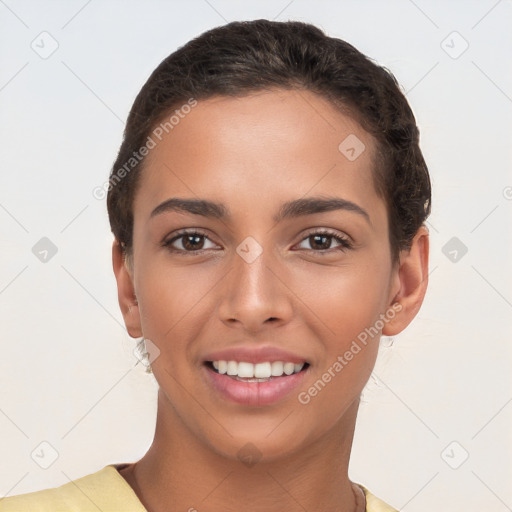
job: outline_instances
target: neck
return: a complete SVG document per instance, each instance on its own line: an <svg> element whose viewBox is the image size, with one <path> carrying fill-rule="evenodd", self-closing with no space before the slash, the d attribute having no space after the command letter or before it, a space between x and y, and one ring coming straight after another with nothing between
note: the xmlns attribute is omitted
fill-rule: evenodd
<svg viewBox="0 0 512 512"><path fill-rule="evenodd" d="M363 493L351 483L348 477L348 466L359 402L355 401L347 410L336 427L297 452L269 461L262 460L253 464L227 458L217 453L186 428L161 392L159 392L157 421L154 440L150 448L143 458L122 472L123 476L134 489L142 503L149 512L190 511L219 511L228 512L243 509L259 512L319 510L326 512L353 512L365 509Z"/></svg>

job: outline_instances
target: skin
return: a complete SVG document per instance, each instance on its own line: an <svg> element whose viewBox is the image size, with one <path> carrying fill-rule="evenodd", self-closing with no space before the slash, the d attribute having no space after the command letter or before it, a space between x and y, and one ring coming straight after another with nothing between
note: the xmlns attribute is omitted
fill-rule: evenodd
<svg viewBox="0 0 512 512"><path fill-rule="evenodd" d="M134 215L133 258L125 260L116 240L113 245L113 265L118 287L119 302L129 335L151 340L161 351L151 366L159 386L157 422L153 444L142 459L120 471L149 512L191 509L206 511L354 511L361 492L348 479L348 466L360 394L370 375L377 356L380 334L397 335L411 322L421 306L428 282L428 231L423 227L416 233L410 251L401 251L399 263L391 260L386 205L374 189L372 171L375 141L357 122L335 110L329 102L312 92L276 90L236 98L218 97L200 102L149 154L133 206ZM360 334L398 301L402 308L307 405L299 403L296 392L275 404L253 408L228 401L213 391L203 376L203 359L208 352L234 346L274 345L302 356L311 366L301 391L309 389ZM338 210L301 216L276 223L272 218L284 202L311 196L339 197L357 204L368 213L368 219L354 211ZM150 219L151 210L170 197L205 199L225 204L232 218L220 220L184 212L165 212ZM198 241L204 252L196 255L185 237L174 241L175 254L162 244L184 228L199 228L208 236ZM351 162L337 148L349 134L355 134L367 148ZM235 251L248 235L257 240L263 252L250 264ZM325 228L350 239L353 247L342 251L334 238L312 239L311 233ZM250 467L241 462L236 453L249 442L255 446L262 459Z"/></svg>

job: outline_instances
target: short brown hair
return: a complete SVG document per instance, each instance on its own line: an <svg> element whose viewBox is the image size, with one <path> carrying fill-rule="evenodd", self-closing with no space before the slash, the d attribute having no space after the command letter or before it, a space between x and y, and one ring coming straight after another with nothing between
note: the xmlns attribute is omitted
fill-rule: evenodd
<svg viewBox="0 0 512 512"><path fill-rule="evenodd" d="M144 164L143 157L120 180L118 171L146 141L153 129L172 111L192 98L199 100L217 96L242 96L251 92L275 88L309 90L327 99L337 108L355 118L377 141L377 158L374 164L374 181L377 194L385 200L388 212L391 254L396 262L400 250L410 248L413 237L431 212L431 185L428 170L419 146L419 132L413 113L393 74L375 63L348 43L340 39L329 37L314 25L296 21L281 22L262 20L233 22L210 30L193 39L163 60L153 72L137 96L128 117L121 146L110 175L107 205L112 232L127 254L131 254L133 241L133 204L139 176Z"/></svg>

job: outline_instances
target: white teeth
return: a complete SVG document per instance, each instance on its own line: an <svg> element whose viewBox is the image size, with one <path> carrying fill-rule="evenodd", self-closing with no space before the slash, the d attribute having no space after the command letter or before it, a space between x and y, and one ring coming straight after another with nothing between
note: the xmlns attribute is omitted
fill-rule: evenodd
<svg viewBox="0 0 512 512"><path fill-rule="evenodd" d="M279 361L274 361L276 362L272 362L271 367L271 375L274 376L281 376L283 373L283 363Z"/></svg>
<svg viewBox="0 0 512 512"><path fill-rule="evenodd" d="M218 370L220 374L226 374L227 370L227 362L225 361L218 361Z"/></svg>
<svg viewBox="0 0 512 512"><path fill-rule="evenodd" d="M253 378L254 376L254 364L246 362L239 362L238 364L238 368L237 375L242 378Z"/></svg>
<svg viewBox="0 0 512 512"><path fill-rule="evenodd" d="M225 374L242 378L250 379L254 378L259 379L268 379L272 377L279 377L284 374L289 375L300 372L305 364L279 361L258 363L255 364L247 362L243 362L219 360L212 362L214 368L221 374Z"/></svg>
<svg viewBox="0 0 512 512"><path fill-rule="evenodd" d="M291 375L294 371L294 363L288 362L284 364L284 373L287 375Z"/></svg>
<svg viewBox="0 0 512 512"><path fill-rule="evenodd" d="M238 363L235 361L228 361L227 364L227 375L232 375L230 376L237 375L238 375Z"/></svg>
<svg viewBox="0 0 512 512"><path fill-rule="evenodd" d="M257 378L269 378L271 375L271 363L267 362L263 363L258 363L254 365L254 377Z"/></svg>

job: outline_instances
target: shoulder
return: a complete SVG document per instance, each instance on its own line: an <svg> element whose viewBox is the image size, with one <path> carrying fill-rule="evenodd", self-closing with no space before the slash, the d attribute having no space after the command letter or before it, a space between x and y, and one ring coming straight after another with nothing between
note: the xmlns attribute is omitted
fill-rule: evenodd
<svg viewBox="0 0 512 512"><path fill-rule="evenodd" d="M129 485L118 472L114 465L109 465L98 471L67 483L61 486L9 497L0 498L0 512L96 512L100 510L104 512L117 512L121 510L125 512L146 512L144 508Z"/></svg>
<svg viewBox="0 0 512 512"><path fill-rule="evenodd" d="M398 510L392 507L374 495L364 486L358 483L357 485L362 488L365 494L366 500L366 512L399 512Z"/></svg>

